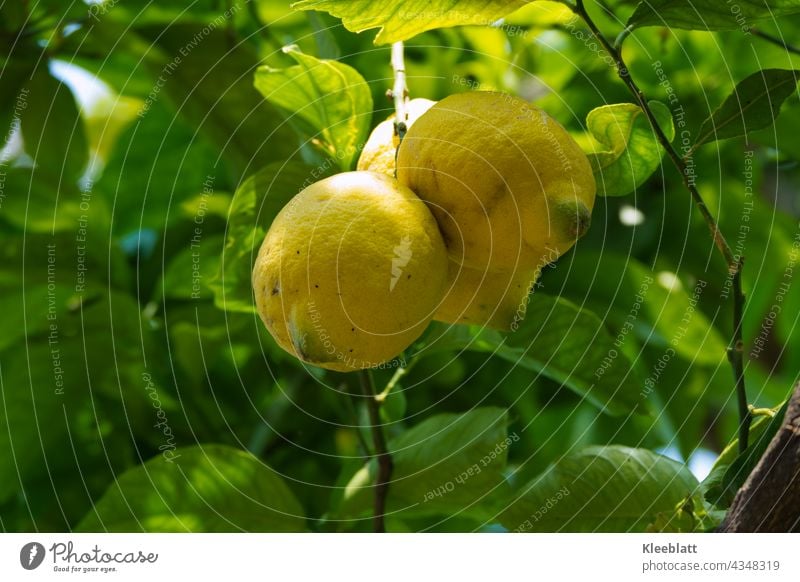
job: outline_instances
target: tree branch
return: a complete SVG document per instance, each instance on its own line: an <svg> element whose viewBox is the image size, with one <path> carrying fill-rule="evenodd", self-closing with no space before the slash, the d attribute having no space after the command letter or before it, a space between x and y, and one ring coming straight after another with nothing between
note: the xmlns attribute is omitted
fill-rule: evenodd
<svg viewBox="0 0 800 582"><path fill-rule="evenodd" d="M777 45L786 50L787 52L800 55L800 48L788 43L781 38L775 36L755 28L751 28L750 31L753 35L767 41Z"/></svg>
<svg viewBox="0 0 800 582"><path fill-rule="evenodd" d="M608 41L586 11L583 0L576 0L576 5L567 4L577 15L581 17L598 41L614 60L619 77L633 95L649 121L658 140L681 175L685 187L689 192L708 227L715 245L725 260L732 283L734 304L733 315L733 334L728 350L728 358L732 365L737 396L740 423L739 430L739 451L744 451L747 447L751 416L748 408L744 376L742 331L742 316L745 299L741 284L742 259L735 256L722 232L695 185L693 175L685 160L675 149L660 126L643 93L631 76L618 45L623 42L628 34L621 34L616 45Z"/></svg>
<svg viewBox="0 0 800 582"><path fill-rule="evenodd" d="M761 459L737 494L723 522L717 531L724 532L767 532L784 533L800 531L800 383L798 383L790 400L782 425L770 443Z"/></svg>
<svg viewBox="0 0 800 582"><path fill-rule="evenodd" d="M374 446L374 455L377 459L378 467L375 489L373 521L373 531L377 533L385 533L385 516L386 500L393 467L392 459L387 447L379 414L380 404L376 398L376 393L371 371L363 370L359 373L362 391L366 399Z"/></svg>

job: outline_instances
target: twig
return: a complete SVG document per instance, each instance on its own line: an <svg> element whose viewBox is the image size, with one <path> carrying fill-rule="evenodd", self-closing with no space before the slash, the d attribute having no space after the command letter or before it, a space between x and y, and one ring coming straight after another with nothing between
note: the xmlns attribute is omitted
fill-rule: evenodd
<svg viewBox="0 0 800 582"><path fill-rule="evenodd" d="M788 52L800 55L800 48L788 43L781 38L775 36L755 28L751 28L750 31L753 35L767 41L780 46Z"/></svg>
<svg viewBox="0 0 800 582"><path fill-rule="evenodd" d="M576 0L575 6L566 3L577 15L581 17L598 41L614 60L618 75L633 95L648 119L658 140L681 175L684 185L689 192L708 227L715 245L725 260L732 283L734 300L733 327L733 336L728 351L728 357L733 369L739 407L740 424L739 431L740 436L739 445L740 453L746 449L751 417L747 404L747 399L743 369L742 326L742 315L745 298L742 290L741 281L742 260L735 256L715 220L694 184L694 180L686 162L674 148L659 124L643 93L631 76L621 53L621 48L610 43L602 33L586 11L583 0ZM620 35L620 44L628 35Z"/></svg>
<svg viewBox="0 0 800 582"><path fill-rule="evenodd" d="M724 520L717 531L724 532L769 532L786 533L800 531L800 383L798 383L791 398L782 424L760 460L736 495Z"/></svg>
<svg viewBox="0 0 800 582"><path fill-rule="evenodd" d="M393 462L387 447L379 414L380 404L376 399L376 393L373 378L370 370L362 370L360 374L361 388L366 399L373 439L374 451L378 466L375 490L374 504L373 527L374 532L379 533L385 532L385 515L387 494L393 468Z"/></svg>
<svg viewBox="0 0 800 582"><path fill-rule="evenodd" d="M391 64L394 76L394 84L390 93L394 104L395 112L395 121L394 123L395 133L400 141L405 135L406 131L408 91L406 81L406 75L404 59L404 46L402 41L391 44Z"/></svg>
<svg viewBox="0 0 800 582"><path fill-rule="evenodd" d="M408 374L414 366L418 360L417 356L415 356L404 367L398 367L392 377L386 385L383 391L375 397L378 402L382 404L400 381L400 380Z"/></svg>

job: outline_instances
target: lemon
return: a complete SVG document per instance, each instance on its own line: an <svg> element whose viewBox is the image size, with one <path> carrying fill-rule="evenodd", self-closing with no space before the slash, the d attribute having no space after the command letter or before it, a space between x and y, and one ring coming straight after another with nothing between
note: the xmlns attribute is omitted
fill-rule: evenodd
<svg viewBox="0 0 800 582"><path fill-rule="evenodd" d="M398 145L398 139L394 132L394 121L396 117L393 113L384 121L378 124L370 135L360 155L357 165L357 170L368 171L373 171L386 174L395 177L395 165L396 149ZM419 117L434 105L435 101L422 98L418 98L408 101L406 127L410 127Z"/></svg>
<svg viewBox="0 0 800 582"><path fill-rule="evenodd" d="M540 109L516 97L496 92L469 92L449 96L433 106L410 127L398 150L397 178L428 204L439 224L451 259L467 267L482 270L517 272L521 269L534 270L544 256L550 263L569 249L589 226L596 188L590 164L585 154L562 126Z"/></svg>
<svg viewBox="0 0 800 582"><path fill-rule="evenodd" d="M448 266L448 281L446 285L445 297L437 310L434 319L445 323L479 325L503 331L509 331L525 317L529 294L538 277L542 267L532 269L524 268L514 271L491 271L466 267L451 260Z"/></svg>
<svg viewBox="0 0 800 582"><path fill-rule="evenodd" d="M391 177L373 172L347 172L330 177L313 184L296 195L274 220L261 246L253 272L253 284L258 312L271 334L282 348L304 361L328 369L342 371L376 367L400 354L424 331L441 300L447 275L447 252L433 216L421 200Z"/></svg>

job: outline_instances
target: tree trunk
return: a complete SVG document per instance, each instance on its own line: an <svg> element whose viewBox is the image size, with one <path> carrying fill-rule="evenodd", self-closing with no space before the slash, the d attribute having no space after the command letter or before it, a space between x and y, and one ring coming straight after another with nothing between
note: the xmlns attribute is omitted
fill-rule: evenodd
<svg viewBox="0 0 800 582"><path fill-rule="evenodd" d="M737 493L725 519L717 531L724 532L800 532L800 383L797 383L782 424L763 456L742 487Z"/></svg>

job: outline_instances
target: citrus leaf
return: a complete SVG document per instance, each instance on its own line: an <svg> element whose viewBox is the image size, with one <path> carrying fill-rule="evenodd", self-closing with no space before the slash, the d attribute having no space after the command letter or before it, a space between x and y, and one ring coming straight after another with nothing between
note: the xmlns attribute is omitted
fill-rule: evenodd
<svg viewBox="0 0 800 582"><path fill-rule="evenodd" d="M765 69L752 74L736 85L734 90L713 114L702 123L694 147L710 141L734 138L770 126L778 116L783 102L796 91L799 70Z"/></svg>
<svg viewBox="0 0 800 582"><path fill-rule="evenodd" d="M77 532L237 532L241 531L278 532L297 532L306 530L303 510L293 494L277 473L249 453L223 445L201 445L170 450L122 474L78 525Z"/></svg>
<svg viewBox="0 0 800 582"><path fill-rule="evenodd" d="M509 530L525 532L641 532L661 514L673 512L676 505L693 493L698 485L697 480L684 465L648 450L616 446L590 447L565 456L515 493L500 517L500 522Z"/></svg>
<svg viewBox="0 0 800 582"><path fill-rule="evenodd" d="M659 167L664 151L659 143L647 117L639 106L627 102L599 107L589 112L586 122L589 132L600 145L592 144L585 148L593 169L598 187L598 194L602 196L620 196L628 194L643 184ZM650 101L649 105L665 134L670 141L674 138L674 126L669 108L658 101Z"/></svg>
<svg viewBox="0 0 800 582"><path fill-rule="evenodd" d="M503 408L486 407L475 409L463 414L440 414L429 418L392 440L388 446L394 465L387 501L387 510L396 516L464 513L470 515L484 515L487 510L485 497L502 487L504 481L502 472L505 467L508 449L515 440L507 435L507 413ZM371 461L359 470L347 484L338 517L367 515L371 513L377 468L375 461Z"/></svg>
<svg viewBox="0 0 800 582"><path fill-rule="evenodd" d="M666 282L660 279L660 273L631 257L605 251L601 252L581 247L570 259L569 268L552 270L547 273L547 289L558 289L560 294L578 304L585 305L598 313L607 313L606 318L614 327L623 343L628 333L653 347L666 348L670 346L688 361L698 365L717 365L725 358L727 343L720 333L697 306L697 301L706 288L706 282L698 281L694 288L685 288L679 280L669 277Z"/></svg>
<svg viewBox="0 0 800 582"><path fill-rule="evenodd" d="M800 0L736 0L735 4L718 0L645 0L639 4L627 23L628 28L637 28L649 26L662 26L690 30L714 30L741 29L745 32L749 32L751 22L763 19L773 19L779 16L800 12Z"/></svg>
<svg viewBox="0 0 800 582"><path fill-rule="evenodd" d="M380 28L375 40L376 44L383 44L406 40L427 30L464 25L487 25L526 4L530 0L316 0L302 0L292 5L295 9L325 11L341 19L344 25L349 31L358 32L376 28Z"/></svg>
<svg viewBox="0 0 800 582"><path fill-rule="evenodd" d="M258 68L255 74L255 86L270 103L291 113L289 121L310 139L312 144L319 145L326 154L337 161L342 170L350 170L366 138L373 106L371 92L364 78L352 67L332 60L318 59L303 53L295 46L284 47L284 52L292 57L298 64L284 69L278 69L265 65Z"/></svg>
<svg viewBox="0 0 800 582"><path fill-rule="evenodd" d="M609 364L607 356L615 351L613 339L601 320L592 312L578 307L566 300L536 292L527 307L526 314L517 331L505 335L492 331L483 332L480 340L469 345L472 350L490 350L501 358L550 378L579 394L609 414L620 415L633 412L642 402L641 387L631 364L625 355L621 354Z"/></svg>
<svg viewBox="0 0 800 582"><path fill-rule="evenodd" d="M305 186L316 180L318 171L297 162L275 163L267 166L245 180L238 188L229 207L225 245L216 274L206 283L214 294L215 305L222 310L249 313L256 313L251 284L252 267L261 244L271 222L286 203Z"/></svg>

